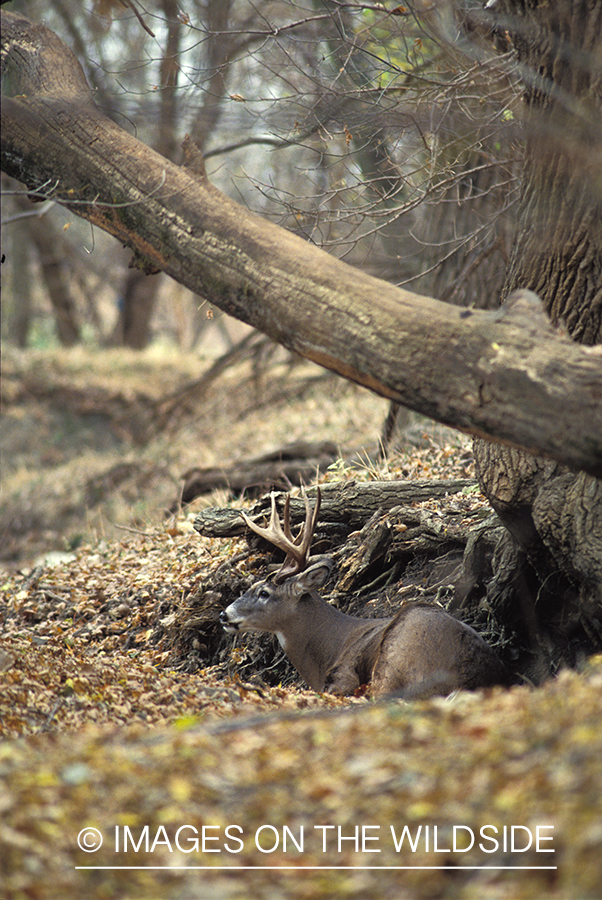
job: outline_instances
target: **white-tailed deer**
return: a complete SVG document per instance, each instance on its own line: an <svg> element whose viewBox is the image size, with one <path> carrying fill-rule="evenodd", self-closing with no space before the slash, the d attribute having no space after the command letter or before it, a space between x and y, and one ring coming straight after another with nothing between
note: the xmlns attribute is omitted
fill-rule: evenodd
<svg viewBox="0 0 602 900"><path fill-rule="evenodd" d="M509 682L508 673L492 649L477 632L442 609L425 603L407 603L393 618L367 619L347 615L326 602L317 592L330 576L332 564L328 556L307 559L320 506L320 490L313 513L305 493L306 520L298 535L293 537L290 526L289 496L285 504L283 526L279 522L274 493L268 528L259 527L246 514L242 514L250 528L287 554L280 569L274 576L256 584L221 613L220 619L226 631L253 630L274 633L288 657L304 680L315 690L349 695L368 684L372 695L395 694L411 699L448 694L457 689L475 689Z"/></svg>

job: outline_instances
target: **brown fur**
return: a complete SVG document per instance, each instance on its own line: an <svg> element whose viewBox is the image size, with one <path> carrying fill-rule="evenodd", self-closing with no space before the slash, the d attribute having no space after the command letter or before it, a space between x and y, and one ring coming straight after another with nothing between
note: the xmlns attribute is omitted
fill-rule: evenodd
<svg viewBox="0 0 602 900"><path fill-rule="evenodd" d="M509 683L508 673L494 651L478 633L439 607L421 603L406 604L391 619L367 619L346 615L326 602L316 591L330 575L331 561L323 558L281 583L261 581L221 613L221 620L227 631L256 630L275 633L287 655L301 676L314 690L350 695L366 684L374 696L394 694L411 699L447 694L460 689L474 689Z"/></svg>

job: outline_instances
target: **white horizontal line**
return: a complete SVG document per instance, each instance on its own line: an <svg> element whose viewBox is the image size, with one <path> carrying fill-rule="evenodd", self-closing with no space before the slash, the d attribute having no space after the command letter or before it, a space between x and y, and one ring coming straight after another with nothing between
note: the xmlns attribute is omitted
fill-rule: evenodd
<svg viewBox="0 0 602 900"><path fill-rule="evenodd" d="M474 866L451 865L433 866L335 866L321 865L311 866L307 865L295 866L262 866L258 865L246 866L239 865L227 866L193 866L76 866L75 870L195 870L222 871L277 870L372 870L376 871L387 870L447 870L451 871L464 870L556 870L558 866L498 866L494 865Z"/></svg>

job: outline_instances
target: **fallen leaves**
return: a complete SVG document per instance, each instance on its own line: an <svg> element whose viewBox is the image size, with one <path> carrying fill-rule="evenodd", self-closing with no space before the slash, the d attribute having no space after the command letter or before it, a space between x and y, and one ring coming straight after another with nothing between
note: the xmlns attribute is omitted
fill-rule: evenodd
<svg viewBox="0 0 602 900"><path fill-rule="evenodd" d="M123 870L105 876L74 868L91 862L77 847L76 836L85 825L98 828L106 842L93 859L97 865L204 865L216 872L202 874L213 896L358 897L527 897L576 898L597 896L602 846L600 786L602 782L602 734L596 726L602 712L602 660L595 660L584 673L567 673L536 691L525 687L414 704L382 703L293 712L255 715L253 696L245 696L245 715L234 719L211 717L170 727L84 728L75 733L47 735L0 745L0 770L6 789L2 796L2 839L8 870L8 896L63 897L198 896L199 880L193 870ZM526 867L551 863L556 870L469 871L459 867L494 863ZM294 874L258 869L262 866L321 866ZM394 870L387 866L431 866L444 861L443 869ZM374 866L378 869L327 870L323 866ZM496 840L501 850L490 857L487 852ZM121 854L115 854L116 834L121 842ZM537 834L538 848L526 844Z"/></svg>
<svg viewBox="0 0 602 900"><path fill-rule="evenodd" d="M398 900L422 898L572 900L598 896L602 865L602 658L592 659L581 672L566 671L537 689L520 687L415 703L348 700L222 677L209 665L190 675L178 668L170 639L184 620L197 630L219 612L220 595L207 580L235 549L186 532L164 533L160 530L90 550L83 549L60 565L3 576L0 615L4 624L0 652L0 874L4 900L54 900L73 895L98 900L135 896L139 898L344 897ZM103 837L103 847L94 854L78 847L79 832L93 828ZM478 498L454 498L463 514L478 513ZM541 852L525 843L541 829ZM233 650L233 672L245 650ZM554 854L544 853L551 835ZM108 865L105 871L77 867Z"/></svg>

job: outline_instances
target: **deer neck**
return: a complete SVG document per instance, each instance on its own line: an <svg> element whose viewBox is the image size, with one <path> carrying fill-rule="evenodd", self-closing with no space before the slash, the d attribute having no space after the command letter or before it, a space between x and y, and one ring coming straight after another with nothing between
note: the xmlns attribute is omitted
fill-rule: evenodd
<svg viewBox="0 0 602 900"><path fill-rule="evenodd" d="M375 632L383 629L390 620L386 619L370 620L347 615L334 607L317 595L306 595L296 607L296 614L276 636L286 655L299 673L312 689L320 692L324 689L327 673L345 654L346 648L362 643L364 634L367 642Z"/></svg>

